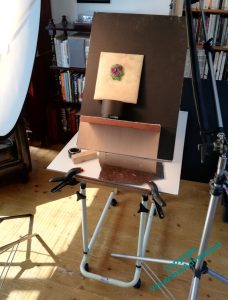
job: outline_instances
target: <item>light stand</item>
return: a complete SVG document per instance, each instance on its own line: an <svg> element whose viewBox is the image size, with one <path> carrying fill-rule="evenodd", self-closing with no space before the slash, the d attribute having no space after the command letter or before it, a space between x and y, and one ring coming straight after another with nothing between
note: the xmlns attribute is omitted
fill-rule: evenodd
<svg viewBox="0 0 228 300"><path fill-rule="evenodd" d="M0 77L1 81L0 90L0 140L8 137L14 131L16 135L20 143L17 143L18 158L15 162L15 166L24 167L24 163L19 161L26 158L26 163L29 159L25 153L25 149L27 145L24 136L21 132L23 130L14 130L16 126L21 128L21 120L18 121L28 88L32 71L36 49L39 25L41 0L31 0L29 1L13 1L13 9L12 6L12 1L6 1L1 5L0 18L0 33L1 37L0 52ZM43 240L40 235L32 233L34 216L30 214L19 215L4 217L0 217L0 222L22 218L29 218L29 223L28 234L3 246L0 246L0 254L5 252L9 253L6 263L0 261L0 267L3 267L0 274L0 289L1 289L11 266L20 266L21 270L17 275L18 279L24 270L38 265L39 264L31 262L31 245L33 237L38 239L38 240L54 261L53 263L38 263L42 266L50 265L55 267L57 260L56 256ZM17 263L13 261L19 245L22 242L26 242L25 261ZM13 171L13 164L11 160L6 167ZM15 79L15 70L17 75L17 79L15 83Z"/></svg>
<svg viewBox="0 0 228 300"><path fill-rule="evenodd" d="M203 257L203 255L207 250L209 238L211 233L215 214L218 203L223 193L224 186L226 186L228 182L228 173L226 170L227 163L228 145L227 140L223 128L223 124L217 88L213 66L211 40L208 40L206 28L205 16L203 10L203 1L199 1L203 27L203 30L205 42L204 47L206 54L209 70L210 78L212 85L217 121L218 126L217 129L217 136L215 142L213 142L213 150L219 153L217 169L215 176L210 182L210 193L211 195L208 209L200 244L198 252L198 257ZM199 74L199 67L196 52L196 48L194 39L191 4L198 1L194 1L186 0L186 13L188 29L189 46L190 50L193 86L195 102L202 140L202 145L200 145L201 155L201 160L204 161L204 158L211 146L208 142L213 131L210 130L208 124L205 106ZM200 280L202 274L208 273L218 279L225 283L228 283L228 279L209 269L206 262L199 258L196 263L193 269L194 273L189 294L189 300L197 299Z"/></svg>

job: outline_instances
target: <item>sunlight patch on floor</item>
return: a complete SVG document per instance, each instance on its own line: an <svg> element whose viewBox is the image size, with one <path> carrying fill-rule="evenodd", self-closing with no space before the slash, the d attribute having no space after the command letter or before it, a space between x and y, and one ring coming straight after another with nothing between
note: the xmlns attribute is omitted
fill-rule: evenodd
<svg viewBox="0 0 228 300"><path fill-rule="evenodd" d="M15 291L11 291L7 299L11 300L12 299L28 300L29 299L38 299L40 294L40 291L38 290L31 290L27 291L23 290L13 290Z"/></svg>
<svg viewBox="0 0 228 300"><path fill-rule="evenodd" d="M40 205L36 206L36 212L34 220L34 232L42 233L42 237L53 251L57 255L67 251L71 243L78 231L81 225L82 217L82 212L81 201L77 201L77 197L73 194L72 196L66 197ZM86 203L87 207L90 207L95 199L98 192L100 188L87 188L87 195ZM50 224L50 218L52 221Z"/></svg>

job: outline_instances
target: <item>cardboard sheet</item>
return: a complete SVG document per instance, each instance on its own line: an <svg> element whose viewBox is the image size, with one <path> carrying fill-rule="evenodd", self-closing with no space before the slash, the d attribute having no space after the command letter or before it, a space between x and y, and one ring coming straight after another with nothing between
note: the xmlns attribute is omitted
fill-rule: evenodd
<svg viewBox="0 0 228 300"><path fill-rule="evenodd" d="M106 165L124 168L130 170L138 171L142 172L146 172L150 173L150 176L152 173L154 178L157 171L157 161L152 159L148 159L130 156L115 154L111 153L99 152L98 159L99 157L99 162L101 166Z"/></svg>
<svg viewBox="0 0 228 300"><path fill-rule="evenodd" d="M114 100L129 103L135 104L137 103L139 87L141 75L143 60L143 55L131 54L119 53L101 52L99 61L94 97L95 100ZM112 67L116 65L123 67L122 75L119 80L113 79L112 76Z"/></svg>
<svg viewBox="0 0 228 300"><path fill-rule="evenodd" d="M160 124L151 124L139 122L134 122L115 119L106 118L89 116L80 116L80 121L82 122L86 122L96 124L111 126L115 126L125 128L133 128L143 130L147 130L155 132L160 132L161 128Z"/></svg>
<svg viewBox="0 0 228 300"><path fill-rule="evenodd" d="M114 126L109 124L109 119L107 119L108 124L98 124L80 121L80 125L77 146L82 149L86 149L91 150L100 151L129 156L152 159L157 159L157 155L159 142L160 133L157 129L159 125L156 126L156 131L139 129L132 125L132 128L126 127ZM111 120L112 123L116 120ZM133 122L127 122L130 123L135 123ZM119 120L116 121L119 123Z"/></svg>

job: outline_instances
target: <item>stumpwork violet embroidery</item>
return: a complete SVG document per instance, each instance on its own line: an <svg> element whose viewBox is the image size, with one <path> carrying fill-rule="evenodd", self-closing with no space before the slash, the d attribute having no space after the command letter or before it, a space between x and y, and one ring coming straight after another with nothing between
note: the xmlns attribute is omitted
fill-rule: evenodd
<svg viewBox="0 0 228 300"><path fill-rule="evenodd" d="M113 80L117 80L120 81L124 74L124 69L122 65L116 64L114 65L112 65L111 70L111 76Z"/></svg>

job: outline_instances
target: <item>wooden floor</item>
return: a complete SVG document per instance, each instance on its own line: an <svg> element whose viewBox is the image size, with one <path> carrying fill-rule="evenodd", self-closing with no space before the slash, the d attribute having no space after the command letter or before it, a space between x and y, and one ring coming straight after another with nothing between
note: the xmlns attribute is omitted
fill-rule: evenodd
<svg viewBox="0 0 228 300"><path fill-rule="evenodd" d="M130 288L121 288L84 278L80 273L79 266L82 255L81 220L81 203L76 201L75 188L69 186L60 192L54 194L50 193L51 186L48 179L58 174L46 170L47 166L57 153L56 151L31 147L33 169L28 183L12 182L0 186L0 207L1 215L5 216L30 213L34 215L33 233L37 233L53 252L49 251L35 236L32 240L30 259L26 254L26 242L20 244L17 250L12 252L15 256L11 267L6 275L6 279L1 282L0 299L19 300L52 300L123 299L168 299L158 290L154 292L148 291L153 282L142 270L142 285L140 289ZM146 252L147 257L176 259L190 248L198 246L201 235L209 200L208 185L204 184L181 181L179 196L162 195L167 202L165 210L166 217L163 221L156 217L152 228L151 237ZM110 252L123 253L135 255L138 230L139 215L137 211L139 207L140 194L123 190L117 194L118 206L111 208L90 259L90 269L107 276L131 281L134 262L122 259L110 258ZM221 222L222 208L219 204L217 211L209 246L221 241L222 246L207 257L210 268L228 277L228 224ZM111 188L89 185L87 191L88 198L87 202L88 208L89 232L92 233ZM201 281L198 299L216 299L223 300L228 299L228 286L220 282L208 275L204 275ZM28 233L29 218L4 221L0 225L1 246L14 240ZM166 286L178 300L187 299L192 275L191 271L187 270L174 280L170 281ZM160 279L164 279L168 274L159 263L147 263ZM10 253L7 251L0 255L0 266L3 271L3 265Z"/></svg>

